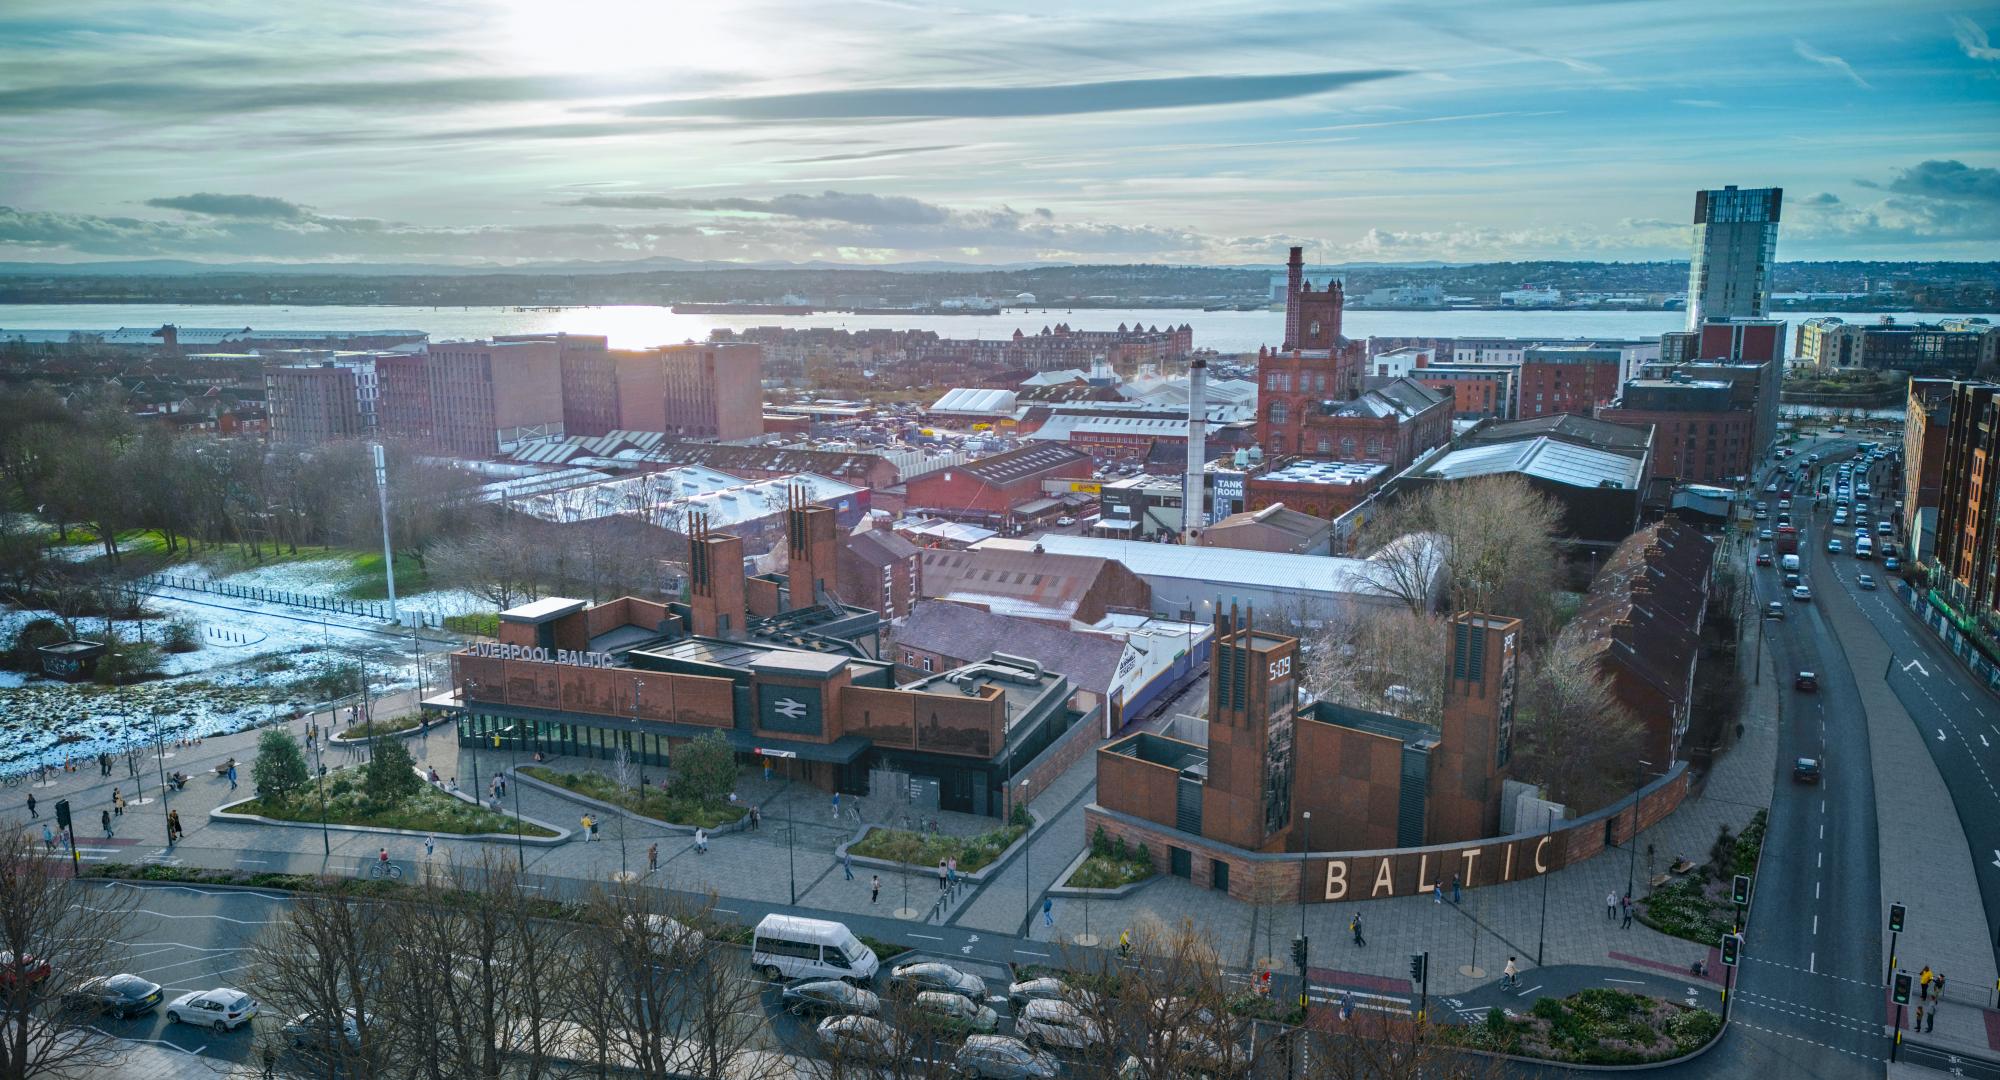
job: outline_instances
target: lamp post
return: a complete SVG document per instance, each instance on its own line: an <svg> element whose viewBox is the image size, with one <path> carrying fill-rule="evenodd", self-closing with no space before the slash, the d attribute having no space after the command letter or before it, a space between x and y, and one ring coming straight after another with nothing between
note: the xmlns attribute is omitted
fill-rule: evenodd
<svg viewBox="0 0 2000 1080"><path fill-rule="evenodd" d="M1639 829L1639 793L1643 785L1644 770L1653 763L1640 758L1636 775L1632 811L1632 827L1627 839L1631 849L1628 861L1628 885L1626 891L1627 898L1632 895L1636 871L1636 856L1637 848L1636 839Z"/></svg>
<svg viewBox="0 0 2000 1080"><path fill-rule="evenodd" d="M156 753L156 757L160 778L160 785L163 821L171 822L167 805L169 798L169 787L164 770L164 746L161 735L157 710L151 713ZM169 843L172 843L171 831L169 831Z"/></svg>
<svg viewBox="0 0 2000 1080"><path fill-rule="evenodd" d="M324 780L327 770L323 760L319 760L319 754L317 748L315 754L317 769L317 784L320 807L323 841L323 854L330 859L330 833L328 827Z"/></svg>
<svg viewBox="0 0 2000 1080"><path fill-rule="evenodd" d="M1032 835L1032 821L1030 818L1023 838L1024 880L1024 902L1026 909L1026 937L1032 937L1034 909L1032 895L1031 855ZM1028 781L1024 779L1019 783L1019 805L1023 810L1023 816L1027 817L1025 808L1027 799Z"/></svg>
<svg viewBox="0 0 2000 1080"><path fill-rule="evenodd" d="M1311 812L1305 810L1302 814L1303 828L1303 845L1301 855L1299 906L1300 925L1299 934L1302 939L1305 935L1306 915L1306 869L1311 847L1310 840Z"/></svg>
<svg viewBox="0 0 2000 1080"><path fill-rule="evenodd" d="M1544 886L1542 893L1540 924L1536 961L1537 968L1543 965L1543 954L1546 937L1546 920L1550 872L1543 871L1542 875ZM1553 806L1548 806L1547 811L1547 822L1545 826L1545 838L1552 834L1553 814Z"/></svg>

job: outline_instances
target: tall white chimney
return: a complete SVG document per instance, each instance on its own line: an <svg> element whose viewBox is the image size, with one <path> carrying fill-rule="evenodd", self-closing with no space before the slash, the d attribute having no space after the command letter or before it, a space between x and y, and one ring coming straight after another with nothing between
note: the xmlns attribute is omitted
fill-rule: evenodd
<svg viewBox="0 0 2000 1080"><path fill-rule="evenodd" d="M1203 512L1206 415L1206 360L1197 356L1190 364L1188 416L1187 463L1183 508L1183 543L1192 543L1195 531L1206 526L1206 518Z"/></svg>

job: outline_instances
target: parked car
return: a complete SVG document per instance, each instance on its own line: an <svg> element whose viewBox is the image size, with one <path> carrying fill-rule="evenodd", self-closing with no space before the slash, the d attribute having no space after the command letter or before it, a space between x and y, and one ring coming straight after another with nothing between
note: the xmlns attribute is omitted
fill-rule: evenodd
<svg viewBox="0 0 2000 1080"><path fill-rule="evenodd" d="M1032 1045L1070 1050L1082 1050L1102 1044L1105 1038L1100 1025L1075 1004L1060 1000L1034 1000L1028 1002L1016 1013L1014 1034Z"/></svg>
<svg viewBox="0 0 2000 1080"><path fill-rule="evenodd" d="M283 1027L282 1032L295 1049L329 1050L338 1041L350 1049L360 1046L363 1029L373 1018L364 1016L358 1019L354 1009L344 1009L336 1022L308 1013L299 1014Z"/></svg>
<svg viewBox="0 0 2000 1080"><path fill-rule="evenodd" d="M167 1007L166 1015L169 1022L211 1027L218 1032L227 1032L250 1022L258 1013L258 1004L246 992L232 988L218 988L210 990L188 992L174 999Z"/></svg>
<svg viewBox="0 0 2000 1080"><path fill-rule="evenodd" d="M1180 1029L1173 1034L1175 1046L1182 1064L1212 1075L1231 1076L1243 1073L1249 1066L1249 1054L1241 1045L1219 1042L1207 1034L1187 1029Z"/></svg>
<svg viewBox="0 0 2000 1080"><path fill-rule="evenodd" d="M45 959L24 952L17 957L12 951L0 951L0 988L10 991L21 985L33 986L39 984L48 978L52 972L51 964Z"/></svg>
<svg viewBox="0 0 2000 1080"><path fill-rule="evenodd" d="M1875 579L1870 574L1861 574L1857 576L1857 583L1858 587L1864 590L1875 590L1877 586Z"/></svg>
<svg viewBox="0 0 2000 1080"><path fill-rule="evenodd" d="M127 1018L151 1011L162 999L163 991L160 985L136 975L122 973L109 976L99 976L86 979L67 995L67 1000L81 1009L91 1009L122 1018Z"/></svg>
<svg viewBox="0 0 2000 1080"><path fill-rule="evenodd" d="M1807 692L1817 692L1819 685L1816 674L1810 671L1799 671L1795 677L1795 688L1800 691Z"/></svg>
<svg viewBox="0 0 2000 1080"><path fill-rule="evenodd" d="M1056 523L1058 527L1069 527L1076 524L1076 519L1071 516L1062 516L1057 519Z"/></svg>
<svg viewBox="0 0 2000 1080"><path fill-rule="evenodd" d="M838 1061L860 1061L886 1064L897 1060L902 1054L902 1039L893 1027L876 1018L854 1015L827 1017L814 1030L821 1047L828 1056Z"/></svg>
<svg viewBox="0 0 2000 1080"><path fill-rule="evenodd" d="M1816 784L1820 781L1821 765L1817 759L1806 757L1800 757L1795 760L1793 771L1794 780L1801 783Z"/></svg>
<svg viewBox="0 0 2000 1080"><path fill-rule="evenodd" d="M998 1029L998 1016L992 1008L979 1004L956 992L944 991L925 991L917 994L911 1008L948 1027L990 1034Z"/></svg>
<svg viewBox="0 0 2000 1080"><path fill-rule="evenodd" d="M1050 1055L1032 1048L1018 1039L993 1035L972 1035L954 1057L954 1071L963 1076L983 1078L987 1080L1050 1080L1058 1075L1059 1063Z"/></svg>
<svg viewBox="0 0 2000 1080"><path fill-rule="evenodd" d="M875 993L840 980L814 980L787 985L781 992L781 1002L788 1011L798 1014L879 1016L880 1010L879 998Z"/></svg>
<svg viewBox="0 0 2000 1080"><path fill-rule="evenodd" d="M985 984L982 979L943 963L935 962L919 962L897 966L892 969L889 982L892 989L919 991L939 991L953 993L977 1002L983 1000L986 994Z"/></svg>
<svg viewBox="0 0 2000 1080"><path fill-rule="evenodd" d="M1055 1000L1066 1001L1087 1007L1095 1003L1096 995L1089 991L1072 988L1056 977L1041 977L1035 979L1015 982L1009 985L1008 995L1009 1001L1017 1011L1030 1002L1037 1000Z"/></svg>

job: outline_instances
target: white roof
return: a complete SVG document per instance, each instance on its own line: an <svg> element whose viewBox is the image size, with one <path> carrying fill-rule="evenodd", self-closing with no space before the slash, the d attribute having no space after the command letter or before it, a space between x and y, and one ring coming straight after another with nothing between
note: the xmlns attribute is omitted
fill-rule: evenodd
<svg viewBox="0 0 2000 1080"><path fill-rule="evenodd" d="M1005 546L1027 551L1038 545L1050 553L1106 558L1121 563L1140 577L1177 579L1197 584L1197 589L1226 589L1232 585L1266 589L1284 589L1315 594L1382 595L1374 584L1375 564L1366 559L1292 554L1217 547L1198 547L1050 533L1031 540L989 540L975 547Z"/></svg>
<svg viewBox="0 0 2000 1080"><path fill-rule="evenodd" d="M1049 417L1045 423L1028 437L1032 439L1052 441L1068 441L1073 433L1099 434L1112 433L1187 438L1189 422L1184 418L1135 417L1123 416L1092 416L1069 413L1059 413ZM1224 426L1223 422L1210 419L1207 429L1211 434Z"/></svg>
<svg viewBox="0 0 2000 1080"><path fill-rule="evenodd" d="M1456 479L1512 472L1582 488L1613 487L1636 490L1642 473L1641 463L1636 459L1545 437L1522 441L1470 447L1449 453L1425 471L1423 475L1444 479Z"/></svg>
<svg viewBox="0 0 2000 1080"><path fill-rule="evenodd" d="M982 388L953 388L930 407L929 411L935 413L954 413L984 415L1012 414L1017 408L1017 396L1014 391Z"/></svg>
<svg viewBox="0 0 2000 1080"><path fill-rule="evenodd" d="M1020 385L1030 387L1060 385L1088 379L1089 373L1080 369L1069 368L1057 370L1039 372L1022 381Z"/></svg>
<svg viewBox="0 0 2000 1080"><path fill-rule="evenodd" d="M801 487L809 501L824 502L853 497L863 489L815 474L804 473L751 481L712 469L690 466L570 487L511 500L511 508L551 522L568 523L619 516L632 517L662 528L684 531L688 512L704 513L712 527L722 528L769 517L784 510L789 490Z"/></svg>

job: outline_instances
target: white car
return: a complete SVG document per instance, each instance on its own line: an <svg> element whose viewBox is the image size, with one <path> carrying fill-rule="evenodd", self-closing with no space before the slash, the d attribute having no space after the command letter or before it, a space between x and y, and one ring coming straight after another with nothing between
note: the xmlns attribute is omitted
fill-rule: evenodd
<svg viewBox="0 0 2000 1080"><path fill-rule="evenodd" d="M218 988L210 990L189 992L174 999L167 1007L166 1015L169 1022L211 1027L218 1032L226 1032L248 1023L258 1014L258 1004L246 992L232 988Z"/></svg>
<svg viewBox="0 0 2000 1080"><path fill-rule="evenodd" d="M1837 538L1831 538L1827 541L1826 550L1830 553L1840 553L1843 549L1842 541Z"/></svg>
<svg viewBox="0 0 2000 1080"><path fill-rule="evenodd" d="M1792 589L1792 595L1795 600L1802 601L1810 601L1813 597L1809 586L1801 584Z"/></svg>
<svg viewBox="0 0 2000 1080"><path fill-rule="evenodd" d="M1062 516L1057 519L1056 523L1058 527L1070 527L1076 525L1076 518L1069 516Z"/></svg>

